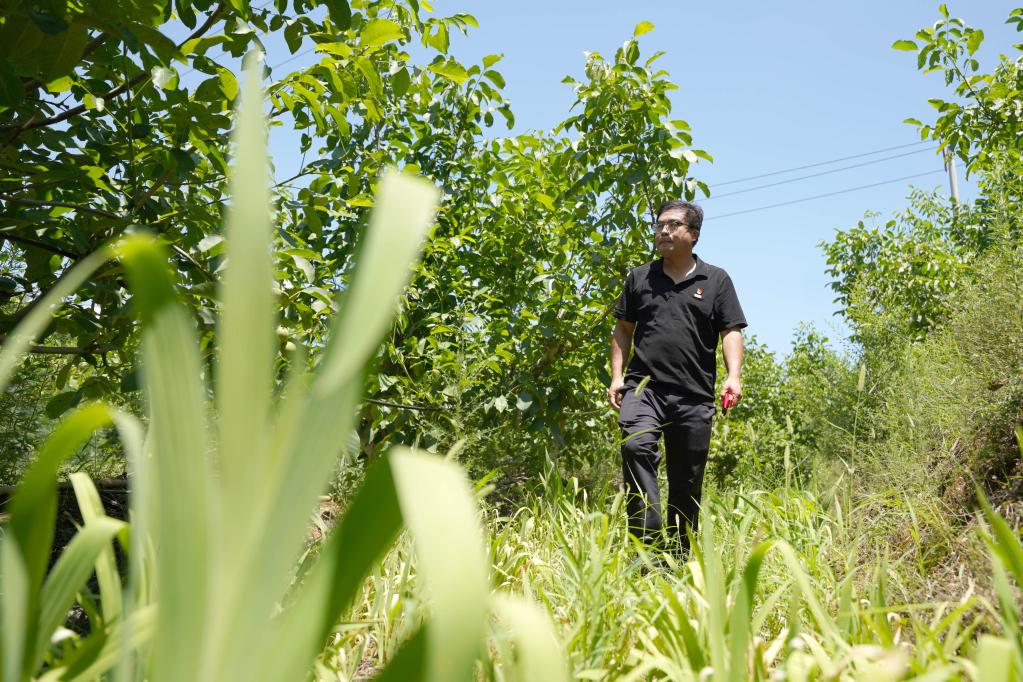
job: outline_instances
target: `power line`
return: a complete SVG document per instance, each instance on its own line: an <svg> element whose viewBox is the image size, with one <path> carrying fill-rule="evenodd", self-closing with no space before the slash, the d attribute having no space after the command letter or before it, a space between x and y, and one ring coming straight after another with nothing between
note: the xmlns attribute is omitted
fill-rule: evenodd
<svg viewBox="0 0 1023 682"><path fill-rule="evenodd" d="M715 195L707 198L701 201L706 201L735 195L795 182L852 169L866 166L891 160L901 158L937 149L937 147L930 147L922 149L916 150L860 163L798 177L756 186L719 195Z"/></svg>
<svg viewBox="0 0 1023 682"><path fill-rule="evenodd" d="M818 167L844 161L865 157L884 152L897 150L919 145L928 141L922 140L917 142L885 148L830 160L782 170L774 171L762 174L714 184L718 187L763 178L795 171Z"/></svg>
<svg viewBox="0 0 1023 682"><path fill-rule="evenodd" d="M288 63L315 51L316 45L301 52L297 53L277 64L278 68Z"/></svg>
<svg viewBox="0 0 1023 682"><path fill-rule="evenodd" d="M937 173L945 173L944 169L940 169L893 179L832 192L750 209L719 215L706 217L704 221L720 219L755 212L804 202L838 195L851 192L907 180L936 174Z"/></svg>

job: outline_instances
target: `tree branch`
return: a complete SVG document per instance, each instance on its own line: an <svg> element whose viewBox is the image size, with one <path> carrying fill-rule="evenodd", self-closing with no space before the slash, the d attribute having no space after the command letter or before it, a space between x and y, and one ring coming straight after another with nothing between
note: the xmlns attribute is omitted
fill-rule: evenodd
<svg viewBox="0 0 1023 682"><path fill-rule="evenodd" d="M212 282L217 279L186 251L176 244L171 244L171 248L181 257L187 261L203 274L206 278L208 280Z"/></svg>
<svg viewBox="0 0 1023 682"><path fill-rule="evenodd" d="M364 398L363 401L369 403L392 408L419 411L445 411L445 408L440 407L408 405L406 404L394 403L372 398Z"/></svg>
<svg viewBox="0 0 1023 682"><path fill-rule="evenodd" d="M0 232L0 242L5 239L14 243L19 243L38 248L54 253L73 260L78 260L83 257L81 255L64 249L58 246L45 242L31 238L12 234L7 232Z"/></svg>
<svg viewBox="0 0 1023 682"><path fill-rule="evenodd" d="M104 345L95 345L83 347L53 346L49 346L33 345L29 347L29 352L40 354L57 355L94 355L117 351L121 349L121 346L114 344L106 344ZM0 336L0 344L6 340L6 335Z"/></svg>
<svg viewBox="0 0 1023 682"><path fill-rule="evenodd" d="M111 212L82 205L56 201L44 201L32 199L16 197L0 194L0 200L15 204L45 208L60 207L68 208L80 212L89 213L113 219L123 219L123 217Z"/></svg>

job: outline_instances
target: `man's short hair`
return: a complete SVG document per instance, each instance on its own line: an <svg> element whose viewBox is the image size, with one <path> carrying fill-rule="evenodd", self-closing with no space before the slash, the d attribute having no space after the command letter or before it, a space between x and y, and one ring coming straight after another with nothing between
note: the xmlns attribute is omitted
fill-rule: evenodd
<svg viewBox="0 0 1023 682"><path fill-rule="evenodd" d="M680 209L684 211L686 223L691 229L700 230L702 226L704 215L703 209L699 205L686 201L676 199L667 201L661 204L657 210L657 219L667 210Z"/></svg>

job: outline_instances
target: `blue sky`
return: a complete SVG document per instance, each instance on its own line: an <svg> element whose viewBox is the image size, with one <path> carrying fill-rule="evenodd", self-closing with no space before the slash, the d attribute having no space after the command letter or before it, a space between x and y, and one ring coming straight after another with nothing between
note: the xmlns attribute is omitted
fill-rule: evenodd
<svg viewBox="0 0 1023 682"><path fill-rule="evenodd" d="M549 128L566 117L573 98L570 87L560 82L565 75L581 77L585 50L611 56L641 20L653 22L655 29L640 39L643 54L666 51L659 64L681 88L673 95L674 116L691 123L695 146L713 154L715 164L702 163L691 172L720 194L897 155L902 157L773 187L705 200L706 221L698 251L703 259L727 269L734 279L753 334L771 349L784 354L800 322L811 322L839 344L845 333L837 317L819 243L876 210L882 222L905 205L909 184L948 191L942 161L924 144L751 182L715 186L748 177L919 142L913 127L901 121L909 116L930 122L934 117L927 98L951 96L939 74L923 75L915 69L915 55L889 49L894 40L909 37L938 18L937 3L909 0L833 2L701 3L642 0L627 3L572 0L518 2L434 0L435 14L472 13L481 27L452 41L452 52L464 62L478 61L484 54L504 54L498 68L505 77L516 120L515 132ZM987 37L979 55L986 69L1019 38L1004 21L1015 2L987 0L949 5L951 13L984 30ZM725 218L729 214L931 171L933 175ZM280 175L293 165L293 141L278 127L271 146ZM266 60L276 67L289 56L271 45ZM959 172L961 195L967 200L975 191ZM290 70L313 57L285 65Z"/></svg>

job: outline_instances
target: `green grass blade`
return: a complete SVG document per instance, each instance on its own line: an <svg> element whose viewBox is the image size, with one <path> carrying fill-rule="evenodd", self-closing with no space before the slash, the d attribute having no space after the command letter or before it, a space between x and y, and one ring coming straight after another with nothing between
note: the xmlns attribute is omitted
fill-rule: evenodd
<svg viewBox="0 0 1023 682"><path fill-rule="evenodd" d="M985 517L992 529L994 534L991 549L1015 579L1018 586L1023 589L1023 545L1005 520L993 510L982 491L978 490L978 498L982 506Z"/></svg>
<svg viewBox="0 0 1023 682"><path fill-rule="evenodd" d="M153 456L153 490L146 491L157 500L153 520L156 549L156 588L159 604L152 679L156 682L197 679L199 657L205 638L209 593L209 527L218 523L212 515L205 418L206 393L202 384L197 339L192 319L176 296L173 276L167 265L166 253L150 238L137 235L118 246L134 295L133 301L143 324L142 376L148 400L151 420L149 442Z"/></svg>
<svg viewBox="0 0 1023 682"><path fill-rule="evenodd" d="M56 480L58 469L62 462L77 451L95 431L110 423L110 409L103 404L91 404L75 411L59 424L40 449L36 459L25 473L9 504L10 519L1 557L3 604L0 616L4 680L20 679L22 667L36 660L35 649L40 603L40 593L52 545L56 512Z"/></svg>
<svg viewBox="0 0 1023 682"><path fill-rule="evenodd" d="M231 205L225 220L227 267L219 289L221 305L218 333L217 389L219 489L222 494L210 500L221 508L216 517L231 520L222 527L214 545L216 552L213 597L218 606L211 608L203 675L207 678L232 662L250 659L244 649L258 643L259 633L266 630L272 604L280 594L272 589L255 597L253 592L264 588L249 581L247 567L263 558L257 555L262 523L274 499L251 493L267 490L270 452L269 420L276 349L275 308L272 292L274 273L270 247L272 242L268 163L260 77L262 65L251 53L246 61L244 84L232 140L236 151L230 174Z"/></svg>
<svg viewBox="0 0 1023 682"><path fill-rule="evenodd" d="M721 680L725 679L727 668L725 634L726 612L726 594L721 559L715 540L715 518L706 507L704 513L705 520L700 529L701 561L703 567L705 587L704 596L707 603L706 637L710 652L710 656L715 678Z"/></svg>
<svg viewBox="0 0 1023 682"><path fill-rule="evenodd" d="M68 661L66 667L56 669L56 679L67 680L96 680L119 664L127 651L133 651L142 647L153 638L156 622L156 605L148 605L131 612L123 622L113 624L108 631L92 634L83 643L80 648L81 653Z"/></svg>
<svg viewBox="0 0 1023 682"><path fill-rule="evenodd" d="M17 543L5 536L0 536L0 673L4 682L19 682L22 678L22 665L28 625L27 620L32 611L29 602L30 592L25 560Z"/></svg>
<svg viewBox="0 0 1023 682"><path fill-rule="evenodd" d="M321 551L319 560L305 579L294 604L279 620L278 637L289 637L288 650L267 652L257 669L264 680L299 679L308 672L310 663L326 639L335 622L350 605L366 574L391 546L401 527L401 513L389 460L385 458L370 467L359 490Z"/></svg>
<svg viewBox="0 0 1023 682"><path fill-rule="evenodd" d="M523 681L544 680L551 682L567 682L569 677L565 662L561 653L561 648L547 614L525 598L514 598L508 595L499 595L495 600L495 609L497 617L506 624L512 633L517 647L518 679Z"/></svg>
<svg viewBox="0 0 1023 682"><path fill-rule="evenodd" d="M674 614L678 629L684 643L686 654L692 669L698 671L703 669L707 664L704 649L700 644L699 637L690 620L689 615L680 600L679 596L668 583L663 583L661 589L663 603L667 604Z"/></svg>
<svg viewBox="0 0 1023 682"><path fill-rule="evenodd" d="M732 606L729 629L731 657L729 678L734 681L739 682L747 678L748 647L752 633L751 626L754 597L760 570L767 553L773 545L773 541L767 541L758 545L751 553L744 568L736 601Z"/></svg>
<svg viewBox="0 0 1023 682"><path fill-rule="evenodd" d="M786 543L779 541L776 545L783 556L790 570L791 575L799 589L800 597L809 609L822 634L826 635L832 643L841 651L847 651L850 647L839 632L836 623L829 615L820 602L807 574L803 567L803 562L792 548Z"/></svg>
<svg viewBox="0 0 1023 682"><path fill-rule="evenodd" d="M453 682L473 679L474 660L481 650L488 610L489 590L483 538L477 519L478 510L469 483L461 469L453 463L405 450L396 450L389 455L405 524L411 529L417 555L418 570L429 592L433 605L427 648L428 679L437 682Z"/></svg>
<svg viewBox="0 0 1023 682"><path fill-rule="evenodd" d="M0 350L0 392L5 388L12 374L31 345L47 327L52 319L52 313L64 298L72 293L87 280L92 273L112 257L111 251L106 246L84 258L67 271L44 297L6 338Z"/></svg>
<svg viewBox="0 0 1023 682"><path fill-rule="evenodd" d="M290 432L290 437L273 436L275 445L268 481L274 482L263 493L274 504L257 523L262 529L256 560L246 570L251 571L250 598L244 602L245 614L238 616L266 620L287 586L292 563L300 550L308 517L338 462L338 456L352 429L366 364L394 314L394 299L408 275L409 267L430 224L437 195L435 188L421 180L391 172L380 183L378 201L358 263L358 272L363 273L370 263L383 264L378 283L369 275L358 275L344 297L343 311L333 332L318 376L312 380L309 392L295 397L303 403L296 417L288 407L289 418L277 426ZM255 640L248 642L248 661L257 660L269 647ZM332 353L340 353L343 359L331 364ZM402 239L400 247L390 243L396 234ZM323 379L332 370L334 381Z"/></svg>
<svg viewBox="0 0 1023 682"><path fill-rule="evenodd" d="M98 557L105 551L109 551L113 537L125 527L125 523L106 517L98 517L82 527L64 550L47 578L41 594L39 624L36 632L35 657L30 668L35 671L41 663L51 637L55 630L64 622L67 612L91 575Z"/></svg>
<svg viewBox="0 0 1023 682"><path fill-rule="evenodd" d="M420 628L402 645L382 672L374 678L374 682L419 682L426 679L427 668L425 664L429 625Z"/></svg>
<svg viewBox="0 0 1023 682"><path fill-rule="evenodd" d="M119 622L113 624L123 641L120 649L121 657L114 679L118 682L129 682L142 677L141 664L136 661L136 646L132 645L135 631L121 627L123 622L132 623L136 616L136 609L145 609L153 601L150 587L153 571L148 568L153 565L151 522L156 506L156 496L148 493L155 488L149 479L153 474L149 459L145 455L145 431L140 421L131 415L123 412L114 412L113 417L125 454L130 486L130 520L128 554L128 579L126 591L127 598L122 600L122 614Z"/></svg>
<svg viewBox="0 0 1023 682"><path fill-rule="evenodd" d="M95 570L100 591L102 612L104 624L109 624L119 620L122 616L122 586L113 548L109 546L96 557ZM70 478L82 516L85 525L105 517L105 511L98 493L92 481L86 473L71 473Z"/></svg>
<svg viewBox="0 0 1023 682"><path fill-rule="evenodd" d="M1012 644L1005 639L989 635L982 635L979 640L975 661L978 669L978 679L984 682L1013 682L1018 679L1014 674L1014 667L1012 649Z"/></svg>
<svg viewBox="0 0 1023 682"><path fill-rule="evenodd" d="M229 189L232 200L225 219L227 267L219 289L219 296L222 307L218 326L217 409L219 420L219 460L226 507L241 518L249 518L248 507L266 502L261 497L250 495L254 485L261 484L266 472L265 426L271 400L274 358L276 353L275 308L272 292L274 272L270 248L272 241L268 167L260 76L262 65L250 55L246 67L237 121L232 138L237 153L231 167ZM229 542L238 535L237 527L223 539Z"/></svg>

